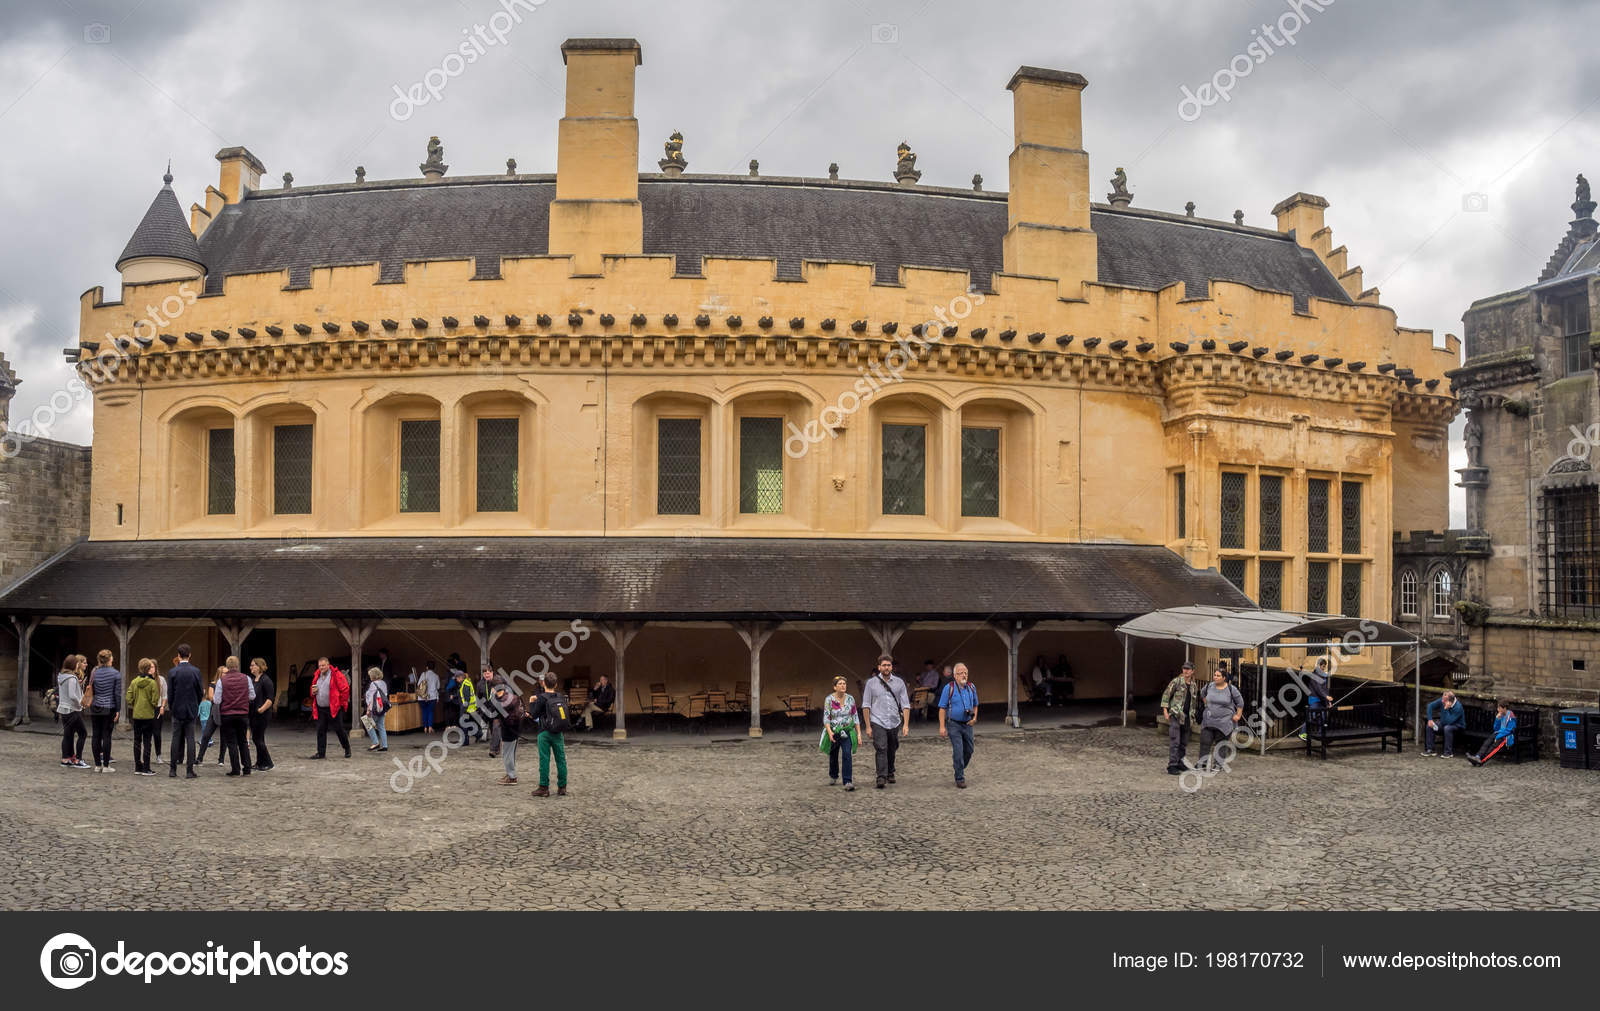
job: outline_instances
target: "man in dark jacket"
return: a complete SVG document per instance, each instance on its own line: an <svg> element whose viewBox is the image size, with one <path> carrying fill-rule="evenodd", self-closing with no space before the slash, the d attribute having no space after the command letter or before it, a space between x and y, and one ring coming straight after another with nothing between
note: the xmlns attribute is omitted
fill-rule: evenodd
<svg viewBox="0 0 1600 1011"><path fill-rule="evenodd" d="M227 670L220 682L221 692L222 733L230 765L229 777L242 775L247 776L252 772L248 738L248 726L254 687L249 677L239 669L240 662L237 657L229 656L226 663Z"/></svg>
<svg viewBox="0 0 1600 1011"><path fill-rule="evenodd" d="M602 674L590 695L590 700L583 710L584 730L593 731L596 716L609 712L615 701L615 687L611 684L607 675Z"/></svg>
<svg viewBox="0 0 1600 1011"><path fill-rule="evenodd" d="M178 646L174 667L167 673L168 689L168 710L173 719L171 745L169 752L169 778L176 778L176 770L181 753L186 765L186 778L197 778L194 769L197 758L195 737L199 704L204 695L203 676L200 670L190 662L191 648L187 643Z"/></svg>
<svg viewBox="0 0 1600 1011"><path fill-rule="evenodd" d="M1438 757L1435 747L1436 736L1442 736L1444 741L1442 757L1454 757L1454 737L1465 728L1465 710L1452 691L1445 691L1440 698L1429 703L1426 710L1425 749L1423 755L1430 757Z"/></svg>

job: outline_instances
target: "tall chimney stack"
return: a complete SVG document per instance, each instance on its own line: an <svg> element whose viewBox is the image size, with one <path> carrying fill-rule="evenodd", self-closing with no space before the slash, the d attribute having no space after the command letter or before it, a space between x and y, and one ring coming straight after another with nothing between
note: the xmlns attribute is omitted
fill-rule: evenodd
<svg viewBox="0 0 1600 1011"><path fill-rule="evenodd" d="M1090 226L1088 154L1083 150L1081 94L1088 81L1078 73L1021 66L1007 86L1013 93L1015 147L1009 158L1008 228L1003 245L1004 272L1059 279L1063 296L1076 297L1082 282L1097 280L1097 239Z"/></svg>
<svg viewBox="0 0 1600 1011"><path fill-rule="evenodd" d="M642 64L642 49L635 39L569 39L560 47L567 70L565 115L559 123L556 194L549 211L549 253L572 256L573 275L601 275L604 255L642 254L642 210L638 194L639 129L634 115L635 69Z"/></svg>
<svg viewBox="0 0 1600 1011"><path fill-rule="evenodd" d="M221 164L219 190L225 204L239 203L249 191L259 187L260 177L266 171L263 163L244 147L235 146L222 149L214 156ZM208 190L208 208L210 203Z"/></svg>

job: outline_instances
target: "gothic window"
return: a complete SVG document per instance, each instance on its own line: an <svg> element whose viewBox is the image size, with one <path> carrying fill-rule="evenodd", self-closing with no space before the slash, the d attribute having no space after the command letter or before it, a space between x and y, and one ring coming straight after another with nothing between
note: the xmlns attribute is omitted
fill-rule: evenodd
<svg viewBox="0 0 1600 1011"><path fill-rule="evenodd" d="M273 512L278 515L310 514L312 497L313 433L312 424L276 425L273 430Z"/></svg>
<svg viewBox="0 0 1600 1011"><path fill-rule="evenodd" d="M518 418L478 418L476 426L476 507L478 512L516 512L519 507L520 422Z"/></svg>
<svg viewBox="0 0 1600 1011"><path fill-rule="evenodd" d="M1400 614L1407 616L1418 616L1418 579L1414 570L1407 568L1401 573L1400 586Z"/></svg>
<svg viewBox="0 0 1600 1011"><path fill-rule="evenodd" d="M436 419L402 420L400 424L400 463L399 512L436 513L440 511L440 422Z"/></svg>
<svg viewBox="0 0 1600 1011"><path fill-rule="evenodd" d="M924 515L926 511L925 500L926 470L926 427L922 425L884 423L882 434L882 510L885 515Z"/></svg>
<svg viewBox="0 0 1600 1011"><path fill-rule="evenodd" d="M961 462L962 516L999 517L1000 511L1000 430L996 428L962 428Z"/></svg>
<svg viewBox="0 0 1600 1011"><path fill-rule="evenodd" d="M1261 475L1259 490L1260 495L1259 504L1260 513L1259 526L1259 549L1263 551L1282 551L1282 496L1283 478L1277 475Z"/></svg>
<svg viewBox="0 0 1600 1011"><path fill-rule="evenodd" d="M1446 569L1439 569L1433 575L1431 587L1432 605L1431 609L1433 617L1437 619L1448 619L1452 617L1452 577Z"/></svg>
<svg viewBox="0 0 1600 1011"><path fill-rule="evenodd" d="M1235 472L1222 472L1220 484L1220 548L1241 550L1245 548L1245 524L1247 475Z"/></svg>
<svg viewBox="0 0 1600 1011"><path fill-rule="evenodd" d="M746 417L740 419L740 512L750 514L776 514L783 512L783 446L782 419L775 417Z"/></svg>
<svg viewBox="0 0 1600 1011"><path fill-rule="evenodd" d="M701 420L697 418L658 418L658 513L664 515L698 515L701 511Z"/></svg>
<svg viewBox="0 0 1600 1011"><path fill-rule="evenodd" d="M207 453L207 515L232 515L235 511L235 458L234 451L235 433L233 428L220 428L208 430Z"/></svg>

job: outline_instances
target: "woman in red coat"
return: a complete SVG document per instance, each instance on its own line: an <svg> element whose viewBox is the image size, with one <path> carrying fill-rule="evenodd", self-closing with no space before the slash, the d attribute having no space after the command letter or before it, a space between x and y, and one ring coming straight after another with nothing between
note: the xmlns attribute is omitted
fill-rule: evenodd
<svg viewBox="0 0 1600 1011"><path fill-rule="evenodd" d="M349 707L350 697L350 684L344 673L331 665L327 657L319 657L317 670L313 677L311 695L313 718L317 725L317 753L309 757L313 759L325 759L327 733L331 725L343 749L345 758L351 757L351 750L347 731L339 715Z"/></svg>

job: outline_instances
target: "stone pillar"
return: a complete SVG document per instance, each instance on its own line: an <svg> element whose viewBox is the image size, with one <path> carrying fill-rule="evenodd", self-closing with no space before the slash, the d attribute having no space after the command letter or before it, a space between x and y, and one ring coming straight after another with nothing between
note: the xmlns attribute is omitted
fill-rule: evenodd
<svg viewBox="0 0 1600 1011"><path fill-rule="evenodd" d="M762 736L760 721L760 654L765 643L780 626L782 622L736 622L731 625L747 645L750 657L751 706L749 736L756 739Z"/></svg>
<svg viewBox="0 0 1600 1011"><path fill-rule="evenodd" d="M626 740L624 686L624 663L626 650L633 637L641 630L645 622L595 622L596 626L614 650L614 672L613 681L616 693L614 739Z"/></svg>
<svg viewBox="0 0 1600 1011"><path fill-rule="evenodd" d="M1207 465L1205 443L1210 429L1203 420L1196 420L1186 428L1190 439L1189 456L1185 470L1185 501L1182 505L1186 512L1185 525L1184 561L1190 566L1196 568L1208 568L1212 564L1211 553L1206 537L1204 500L1205 502Z"/></svg>

